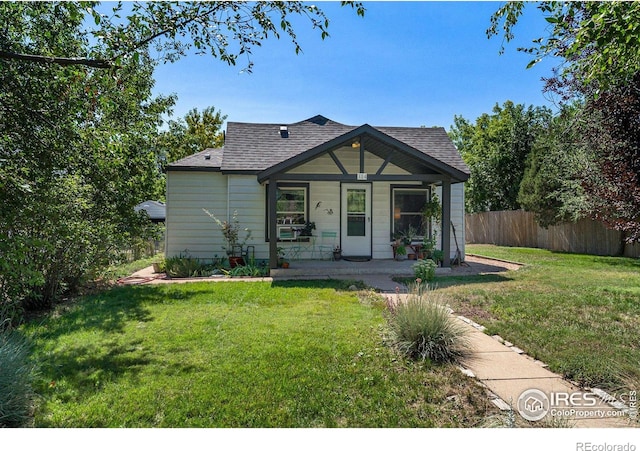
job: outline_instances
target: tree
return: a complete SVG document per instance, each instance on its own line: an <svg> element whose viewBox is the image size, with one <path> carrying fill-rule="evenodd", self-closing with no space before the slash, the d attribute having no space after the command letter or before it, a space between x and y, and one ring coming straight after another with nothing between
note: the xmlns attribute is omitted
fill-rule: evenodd
<svg viewBox="0 0 640 451"><path fill-rule="evenodd" d="M174 102L170 97L151 97L153 63L144 53L137 60L131 59L116 72L97 71L80 66L63 66L16 60L2 62L0 70L0 182L0 244L2 267L0 274L0 306L11 320L19 322L21 309L47 307L63 292L74 289L85 276L92 275L116 256L119 250L127 247L131 239L144 233L145 223L133 210L134 205L147 197L156 184L157 159L151 143L155 141L162 116ZM81 52L87 43L81 32L82 16L74 3L7 3L0 4L1 44L23 51Z"/></svg>
<svg viewBox="0 0 640 451"><path fill-rule="evenodd" d="M168 163L185 157L208 148L216 148L221 147L224 143L224 135L222 129L223 124L227 117L220 111L216 111L214 106L206 107L201 114L197 108L191 109L183 118L168 121L168 130L162 133L159 142L164 154L163 159Z"/></svg>
<svg viewBox="0 0 640 451"><path fill-rule="evenodd" d="M596 219L602 221L612 228L623 232L628 242L640 241L640 71L628 84L612 88L600 93L599 97L588 102L586 109L587 115L581 127L584 141L594 150L596 164L593 171L586 172L585 188L595 206L592 215Z"/></svg>
<svg viewBox="0 0 640 451"><path fill-rule="evenodd" d="M502 106L495 104L492 114L484 114L477 118L474 124L459 116L454 116L454 124L449 134L471 171L471 176L465 187L466 211L471 212L494 210L510 210L519 209L518 195L527 157L539 132L551 118L551 111L543 107L517 105L507 100Z"/></svg>
<svg viewBox="0 0 640 451"><path fill-rule="evenodd" d="M560 64L546 81L545 90L561 95L562 102L573 98L584 99L585 105L580 131L581 145L594 149L594 167L583 177L583 186L594 208L592 216L625 233L628 241L640 241L640 123L638 119L638 91L640 87L640 52L637 43L640 38L640 2L550 2L537 4L551 28L548 36L533 40L533 46L522 50L535 55L529 66L549 56L559 58ZM513 3L504 4L492 17L491 26L487 31L489 36L497 35L501 24L506 42L513 38L513 29L524 9L524 4Z"/></svg>
<svg viewBox="0 0 640 451"><path fill-rule="evenodd" d="M206 108L200 113L197 108L192 109L182 118L175 120L169 120L167 124L168 128L161 133L157 141L157 148L159 164L159 170L162 175L165 171L167 164L201 151L207 148L220 148L224 143L224 136L222 127L227 117L211 106ZM155 198L163 199L165 195L166 179L159 175Z"/></svg>
<svg viewBox="0 0 640 451"><path fill-rule="evenodd" d="M531 67L545 58L552 57L560 61L548 88L555 91L568 89L570 96L584 94L595 96L600 92L620 84L626 84L633 80L640 66L640 54L637 44L640 39L640 3L615 1L603 2L569 2L543 1L536 5L550 26L548 35L535 39L530 47L517 49L535 56L527 67ZM491 25L487 31L488 37L497 36L502 32L505 41L509 43L514 37L514 28L528 3L524 2L507 2L491 16Z"/></svg>
<svg viewBox="0 0 640 451"><path fill-rule="evenodd" d="M158 61L174 61L193 50L208 53L232 65L269 36L287 35L300 51L290 16L306 16L325 38L329 21L317 7L300 2L145 2L115 5L109 15L97 12L104 8L96 2L1 2L0 7L0 199L0 329L19 322L24 308L49 307L62 293L74 290L85 277L94 277L136 238L148 232L144 216L135 213L133 206L157 193L160 172L158 130L175 100L172 96L152 96L153 70ZM207 136L201 143L209 142L208 131L225 118L212 111L190 117L194 140ZM362 15L365 10L360 3L345 2ZM152 50L159 52L154 60L150 55ZM88 27L89 19L93 19L94 28Z"/></svg>
<svg viewBox="0 0 640 451"><path fill-rule="evenodd" d="M155 2L134 2L126 6L120 1L106 14L99 12L99 2L74 2L73 12L77 17L88 15L94 20L95 28L82 31L83 36L90 35L95 43L88 47L86 52L54 52L49 47L37 52L26 52L10 46L0 46L0 59L15 60L68 66L81 65L96 68L110 68L119 67L129 58L136 59L153 45L165 61L175 61L194 49L197 54L208 54L234 66L240 55L251 55L253 48L261 45L261 41L271 36L279 38L281 33L289 37L298 53L302 50L289 16L302 16L309 20L313 27L319 30L322 39L328 37L329 20L321 9L312 4L296 1L229 2L225 1L199 2L178 2L160 1ZM342 1L343 6L347 5L356 10L358 15L364 16L365 8L360 2ZM251 71L252 63L249 59L247 69Z"/></svg>
<svg viewBox="0 0 640 451"><path fill-rule="evenodd" d="M593 152L579 141L576 124L577 118L582 110L581 104L569 107L565 107L560 114L552 119L537 135L527 160L518 195L518 201L524 210L534 212L539 225L546 227L562 222L575 221L588 215L591 209L583 186L584 174L588 172L593 162Z"/></svg>
<svg viewBox="0 0 640 451"><path fill-rule="evenodd" d="M215 111L215 107L211 106L204 109L201 115L196 107L189 111L184 118L187 126L186 132L187 136L192 137L200 149L221 147L224 143L224 136L221 130L227 116L222 114L220 111Z"/></svg>

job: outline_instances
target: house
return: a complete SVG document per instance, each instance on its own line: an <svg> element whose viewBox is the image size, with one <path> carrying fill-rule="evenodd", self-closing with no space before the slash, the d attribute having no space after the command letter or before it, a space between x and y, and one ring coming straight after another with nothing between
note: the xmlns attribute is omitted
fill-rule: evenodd
<svg viewBox="0 0 640 451"><path fill-rule="evenodd" d="M142 210L146 211L151 221L156 224L165 221L166 213L166 207L164 203L158 201L148 200L137 205L133 208L137 212Z"/></svg>
<svg viewBox="0 0 640 451"><path fill-rule="evenodd" d="M343 255L377 259L393 258L392 238L410 227L421 228L421 207L435 193L442 202L442 224L454 224L459 249L464 259L464 183L469 177L469 170L443 128L377 127L344 125L319 115L293 124L228 123L223 148L208 149L167 165L167 188L166 255L171 256L186 252L195 257L206 259L224 255L224 240L220 230L203 209L222 219L230 218L235 211L242 226L252 230L251 248L257 259L268 259L271 268L276 266L278 248L295 249L299 258L319 258L319 246L340 247ZM449 227L445 227L437 235L444 253L443 266L448 266L458 250ZM308 221L315 224L312 238L299 236L300 231Z"/></svg>

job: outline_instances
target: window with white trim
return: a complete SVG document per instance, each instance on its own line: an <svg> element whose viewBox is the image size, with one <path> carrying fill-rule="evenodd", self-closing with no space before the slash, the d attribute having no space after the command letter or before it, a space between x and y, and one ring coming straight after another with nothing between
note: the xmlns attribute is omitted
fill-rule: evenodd
<svg viewBox="0 0 640 451"><path fill-rule="evenodd" d="M305 225L307 221L307 187L278 187L277 190L276 212L277 224L282 225L290 224L291 225Z"/></svg>
<svg viewBox="0 0 640 451"><path fill-rule="evenodd" d="M392 201L392 236L395 237L406 232L411 226L416 232L416 238L422 239L425 233L429 235L429 230L423 223L423 216L422 212L429 197L431 191L427 188L410 188L393 188Z"/></svg>
<svg viewBox="0 0 640 451"><path fill-rule="evenodd" d="M279 183L276 190L276 211L277 237L278 241L287 241L298 240L300 233L309 220L309 185L306 183L295 183ZM269 206L268 199L265 198L266 211L265 220L265 235L266 241L269 241Z"/></svg>

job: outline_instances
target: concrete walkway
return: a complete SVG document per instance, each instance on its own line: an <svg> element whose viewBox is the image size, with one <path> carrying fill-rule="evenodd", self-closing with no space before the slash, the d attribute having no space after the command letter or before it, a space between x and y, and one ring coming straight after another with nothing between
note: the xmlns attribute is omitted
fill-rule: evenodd
<svg viewBox="0 0 640 451"><path fill-rule="evenodd" d="M482 383L491 394L492 402L503 411L512 410L533 422L533 427L539 421L543 427L545 422L556 427L591 428L619 428L638 427L638 422L629 421L629 412L625 405L613 402L606 393L599 390L581 390L573 384L547 369L545 364L528 356L520 349L498 336L489 336L483 332L484 327L464 317L452 313L468 332L471 345L471 353L461 361L461 370L469 376L475 378ZM407 295L385 295L393 301L401 302ZM541 415L545 415L537 421L532 419Z"/></svg>
<svg viewBox="0 0 640 451"><path fill-rule="evenodd" d="M615 408L606 402L607 393L582 390L560 376L548 370L545 364L526 355L517 347L504 345L499 337L491 337L467 324L470 329L470 337L474 347L472 354L461 362L463 367L479 380L500 399L494 402L501 410L511 408L528 416L547 413L541 420L557 425L563 422L553 422L562 419L568 427L606 428L631 426L627 411ZM542 410L536 410L535 406L529 407L527 403L542 401Z"/></svg>

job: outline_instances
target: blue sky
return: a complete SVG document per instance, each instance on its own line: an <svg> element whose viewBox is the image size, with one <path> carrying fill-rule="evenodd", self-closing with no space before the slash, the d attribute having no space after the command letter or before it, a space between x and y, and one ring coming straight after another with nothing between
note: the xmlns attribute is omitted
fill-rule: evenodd
<svg viewBox="0 0 640 451"><path fill-rule="evenodd" d="M544 35L545 22L533 7L528 8L516 29L516 40L507 45L505 53L500 56L501 38L487 39L485 32L492 13L500 6L501 2L364 2L367 9L364 19L347 7L340 7L339 2L317 2L330 19L329 38L321 40L319 33L307 23L297 20L296 30L303 52L297 55L288 38L270 39L255 49L252 57L254 68L251 74L241 72L246 61L241 58L235 67L208 56L188 56L175 63L161 65L157 68L155 93L161 94L176 93L178 98L173 117L183 117L189 109L214 106L228 116L228 121L251 122L291 123L319 114L349 125L412 126L442 126L449 130L455 114L471 120L507 100L528 105L552 105L542 91L541 77L550 75L552 63L544 62L526 70L530 56L516 51L517 47L529 44L533 38Z"/></svg>

